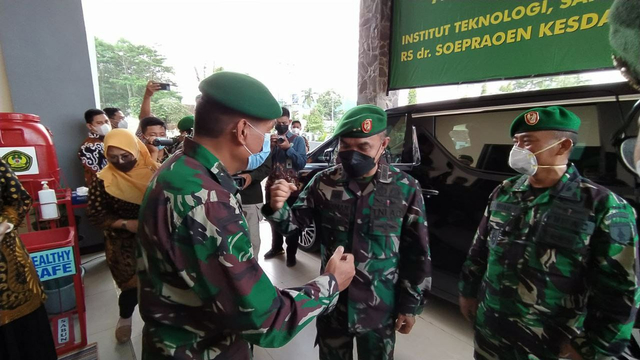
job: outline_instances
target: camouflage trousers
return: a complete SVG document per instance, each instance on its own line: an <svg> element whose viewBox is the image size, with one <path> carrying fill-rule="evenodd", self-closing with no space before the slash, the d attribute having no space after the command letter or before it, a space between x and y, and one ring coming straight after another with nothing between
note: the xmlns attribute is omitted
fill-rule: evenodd
<svg viewBox="0 0 640 360"><path fill-rule="evenodd" d="M517 321L505 319L498 315L484 309L481 304L478 317L484 321L476 322L474 340L475 350L473 358L483 360L497 360L510 359L519 360L523 359L530 360L544 360L559 359L560 343L568 340L560 333L554 331L552 336L540 336L530 330L520 326Z"/></svg>
<svg viewBox="0 0 640 360"><path fill-rule="evenodd" d="M394 358L395 336L395 330L393 322L377 329L372 330L360 333L349 332L346 317L336 315L336 311L331 313L317 318L317 332L316 343L319 348L319 360L353 360L353 342L355 338L357 346L358 360L391 360Z"/></svg>

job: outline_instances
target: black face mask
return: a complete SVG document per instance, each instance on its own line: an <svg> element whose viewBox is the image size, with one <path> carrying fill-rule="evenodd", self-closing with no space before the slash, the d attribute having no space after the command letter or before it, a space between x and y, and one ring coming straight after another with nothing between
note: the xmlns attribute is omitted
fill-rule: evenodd
<svg viewBox="0 0 640 360"><path fill-rule="evenodd" d="M283 135L287 133L289 129L289 125L279 124L275 126L275 128L278 134Z"/></svg>
<svg viewBox="0 0 640 360"><path fill-rule="evenodd" d="M376 165L375 159L369 156L355 150L351 150L347 151L342 151L338 152L338 157L340 160L344 170L350 178L358 179L362 177L373 169Z"/></svg>
<svg viewBox="0 0 640 360"><path fill-rule="evenodd" d="M137 158L132 160L124 163L111 163L116 169L124 173L126 173L132 170L135 166L137 162Z"/></svg>

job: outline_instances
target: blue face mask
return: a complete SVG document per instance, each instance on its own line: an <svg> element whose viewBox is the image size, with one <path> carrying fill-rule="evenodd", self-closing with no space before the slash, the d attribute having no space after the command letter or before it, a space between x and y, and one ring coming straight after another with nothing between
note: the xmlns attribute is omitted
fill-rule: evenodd
<svg viewBox="0 0 640 360"><path fill-rule="evenodd" d="M271 135L268 133L264 133L264 139L263 146L260 152L255 154L250 151L246 145L243 145L250 155L248 159L248 164L246 170L250 171L254 170L263 164L267 157L269 156L271 147L270 146L270 139ZM247 123L251 128L257 132L262 133L254 127L249 123Z"/></svg>
<svg viewBox="0 0 640 360"><path fill-rule="evenodd" d="M265 138L261 152L257 153L258 154L253 154L249 151L251 154L248 159L248 165L246 170L250 171L254 170L263 164L267 157L269 156L271 148L270 145L270 134L265 134ZM248 150L248 148L244 147Z"/></svg>

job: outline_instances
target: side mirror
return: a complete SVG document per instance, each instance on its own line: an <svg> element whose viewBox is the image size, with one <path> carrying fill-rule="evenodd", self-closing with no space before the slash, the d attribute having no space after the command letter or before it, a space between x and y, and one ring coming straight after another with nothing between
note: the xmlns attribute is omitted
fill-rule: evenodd
<svg viewBox="0 0 640 360"><path fill-rule="evenodd" d="M323 159L327 164L331 164L333 161L333 156L335 149L333 148L328 148L330 149L326 149L323 153Z"/></svg>
<svg viewBox="0 0 640 360"><path fill-rule="evenodd" d="M634 159L634 155L637 141L637 137L631 137L624 139L619 148L620 157L627 168L629 170L639 176L640 174L637 174L636 163Z"/></svg>

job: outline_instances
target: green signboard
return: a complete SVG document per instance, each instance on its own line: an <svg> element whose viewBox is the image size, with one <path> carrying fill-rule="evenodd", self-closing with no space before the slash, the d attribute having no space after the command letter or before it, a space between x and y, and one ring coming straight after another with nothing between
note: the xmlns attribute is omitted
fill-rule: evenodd
<svg viewBox="0 0 640 360"><path fill-rule="evenodd" d="M608 16L613 0L553 0L535 1L513 0L394 0L392 31L390 80L389 87L395 89L425 86L564 73L612 67L611 52L608 42Z"/></svg>

